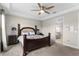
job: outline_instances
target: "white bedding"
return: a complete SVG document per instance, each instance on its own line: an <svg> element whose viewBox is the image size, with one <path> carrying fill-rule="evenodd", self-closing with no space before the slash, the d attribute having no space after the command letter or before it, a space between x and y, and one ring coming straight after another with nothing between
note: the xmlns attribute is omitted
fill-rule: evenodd
<svg viewBox="0 0 79 59"><path fill-rule="evenodd" d="M30 35L32 36L27 36L28 39L37 39L46 37L47 36L37 35ZM23 35L22 35L18 37L19 42L23 45Z"/></svg>

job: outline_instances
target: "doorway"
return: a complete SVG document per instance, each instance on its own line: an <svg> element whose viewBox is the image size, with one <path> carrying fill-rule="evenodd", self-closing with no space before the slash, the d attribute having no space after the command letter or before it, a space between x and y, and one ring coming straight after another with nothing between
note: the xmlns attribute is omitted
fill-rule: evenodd
<svg viewBox="0 0 79 59"><path fill-rule="evenodd" d="M63 44L63 21L64 17L60 17L56 19L55 26L55 32L56 42L62 44Z"/></svg>

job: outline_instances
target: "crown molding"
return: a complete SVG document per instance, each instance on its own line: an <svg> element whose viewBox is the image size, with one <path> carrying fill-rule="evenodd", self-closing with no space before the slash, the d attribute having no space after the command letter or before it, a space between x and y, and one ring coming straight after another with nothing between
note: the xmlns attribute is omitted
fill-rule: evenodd
<svg viewBox="0 0 79 59"><path fill-rule="evenodd" d="M41 21L37 18L36 18L23 14L17 12L11 11L10 12L6 14L16 16L21 17L28 19L35 20L39 21L37 20Z"/></svg>

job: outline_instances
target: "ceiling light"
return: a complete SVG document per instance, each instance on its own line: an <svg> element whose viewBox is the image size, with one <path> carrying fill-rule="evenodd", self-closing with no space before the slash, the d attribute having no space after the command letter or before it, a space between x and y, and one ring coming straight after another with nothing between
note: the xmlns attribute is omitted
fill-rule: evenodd
<svg viewBox="0 0 79 59"><path fill-rule="evenodd" d="M44 13L44 10L40 10L41 13Z"/></svg>

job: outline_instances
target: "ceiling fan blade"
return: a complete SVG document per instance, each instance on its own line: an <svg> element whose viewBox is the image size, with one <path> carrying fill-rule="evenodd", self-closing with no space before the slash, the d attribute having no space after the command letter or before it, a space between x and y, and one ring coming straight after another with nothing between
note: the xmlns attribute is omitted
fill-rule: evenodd
<svg viewBox="0 0 79 59"><path fill-rule="evenodd" d="M39 8L41 8L41 4L39 2L38 4Z"/></svg>
<svg viewBox="0 0 79 59"><path fill-rule="evenodd" d="M39 10L31 10L34 11L41 11Z"/></svg>
<svg viewBox="0 0 79 59"><path fill-rule="evenodd" d="M52 8L56 6L51 6L45 9L47 9L47 10Z"/></svg>
<svg viewBox="0 0 79 59"><path fill-rule="evenodd" d="M42 6L42 10L45 10L45 6Z"/></svg>
<svg viewBox="0 0 79 59"><path fill-rule="evenodd" d="M48 11L44 10L45 13L50 14Z"/></svg>

